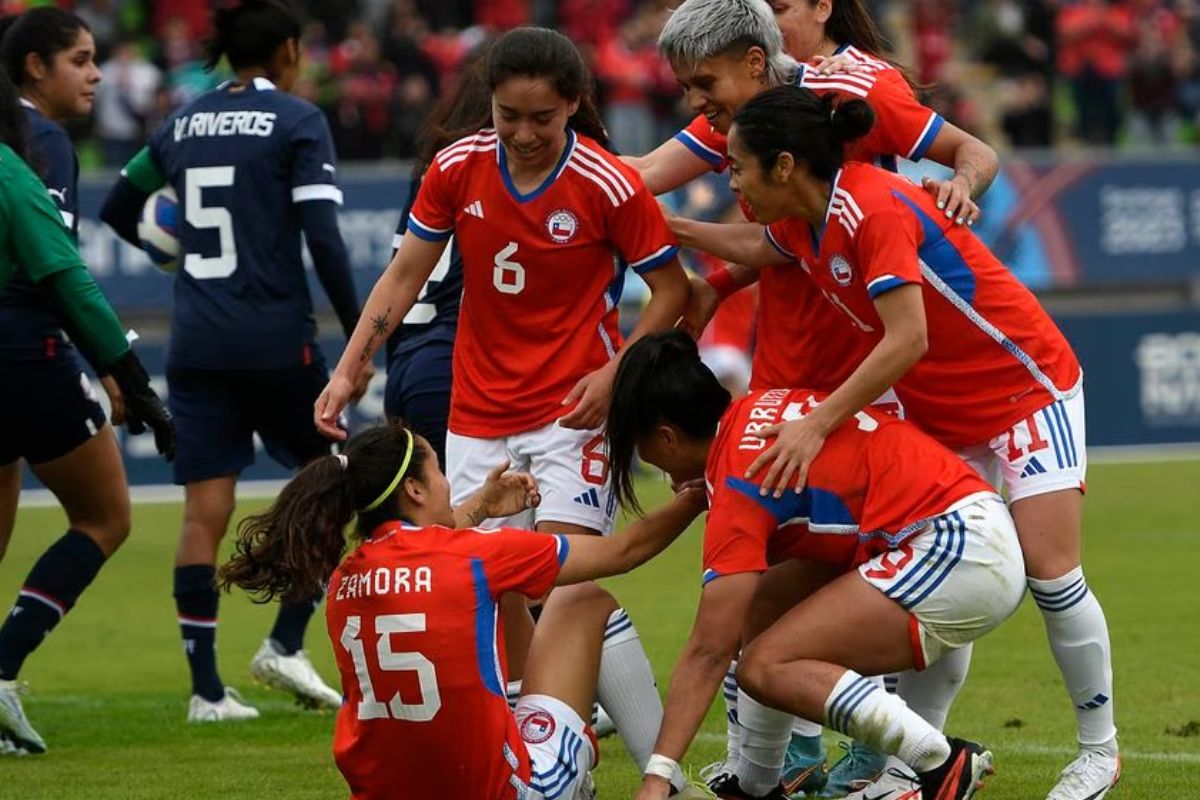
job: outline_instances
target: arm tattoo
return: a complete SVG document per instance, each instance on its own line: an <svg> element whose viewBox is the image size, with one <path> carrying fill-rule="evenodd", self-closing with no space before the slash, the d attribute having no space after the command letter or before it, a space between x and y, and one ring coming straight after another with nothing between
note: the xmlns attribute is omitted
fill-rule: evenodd
<svg viewBox="0 0 1200 800"><path fill-rule="evenodd" d="M391 305L381 315L377 315L371 318L372 331L360 355L360 362L364 363L370 360L372 353L372 347L377 339L387 335L390 319Z"/></svg>
<svg viewBox="0 0 1200 800"><path fill-rule="evenodd" d="M477 508L470 510L467 515L469 521L472 527L478 526L488 519L488 515L486 514L482 503Z"/></svg>

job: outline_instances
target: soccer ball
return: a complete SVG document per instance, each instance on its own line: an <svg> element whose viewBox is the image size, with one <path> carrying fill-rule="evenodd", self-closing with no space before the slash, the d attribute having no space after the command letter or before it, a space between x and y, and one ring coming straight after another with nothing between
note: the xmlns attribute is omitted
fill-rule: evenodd
<svg viewBox="0 0 1200 800"><path fill-rule="evenodd" d="M169 274L175 274L179 269L180 245L178 234L178 199L173 187L165 186L149 196L143 207L137 228L138 236L143 249L157 268Z"/></svg>

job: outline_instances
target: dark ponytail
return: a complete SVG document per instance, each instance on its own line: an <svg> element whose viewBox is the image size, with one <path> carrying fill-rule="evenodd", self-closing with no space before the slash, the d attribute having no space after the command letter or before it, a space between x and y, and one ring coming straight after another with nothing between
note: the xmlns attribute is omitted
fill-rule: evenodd
<svg viewBox="0 0 1200 800"><path fill-rule="evenodd" d="M224 56L234 71L268 64L279 47L290 39L299 40L302 32L300 18L287 0L242 0L236 3L220 5L213 15L213 33L205 45L206 60L204 66L207 71L215 70Z"/></svg>
<svg viewBox="0 0 1200 800"><path fill-rule="evenodd" d="M10 79L5 69L0 69L0 142L8 146L21 158L28 161L28 133L26 116L20 104L18 92Z"/></svg>
<svg viewBox="0 0 1200 800"><path fill-rule="evenodd" d="M244 519L239 525L234 556L220 570L219 584L226 590L235 584L250 593L259 603L281 598L285 601L298 601L313 597L339 563L346 547L345 528L357 516L356 535L364 539L377 527L400 516L398 496L407 477L424 478L428 452L410 430L397 423L371 427L350 438L340 456L323 456L309 463L286 485L268 511ZM413 437L410 460L400 480L381 502L369 511L365 510L394 482Z"/></svg>
<svg viewBox="0 0 1200 800"><path fill-rule="evenodd" d="M731 396L700 358L696 342L683 331L674 330L645 336L632 344L622 357L615 380L606 428L609 458L614 489L623 507L642 513L633 486L634 458L638 441L664 422L673 425L688 436L697 439L714 437L720 418L731 403Z"/></svg>
<svg viewBox="0 0 1200 800"><path fill-rule="evenodd" d="M559 96L569 101L579 100L579 110L568 120L568 125L577 132L595 140L607 149L611 149L608 136L596 100L593 79L578 49L568 38L554 30L534 27L523 27L510 30L498 38L492 47L488 59L488 83L491 90L510 78L516 76L548 79Z"/></svg>
<svg viewBox="0 0 1200 800"><path fill-rule="evenodd" d="M809 171L816 179L829 180L844 162L846 144L867 134L874 124L874 112L864 100L854 99L835 104L835 95L820 97L808 89L791 86L781 86L764 91L747 102L736 114L733 121L739 142L756 156L764 170L770 170L783 152L791 153L796 160L806 162Z"/></svg>
<svg viewBox="0 0 1200 800"><path fill-rule="evenodd" d="M88 25L78 16L53 6L43 6L31 9L19 15L0 20L0 61L13 83L19 86L26 85L29 79L25 69L25 63L29 54L36 54L49 70L56 54L73 47L81 31L90 31Z"/></svg>
<svg viewBox="0 0 1200 800"><path fill-rule="evenodd" d="M832 11L829 19L825 24L825 33L828 38L839 44L848 44L879 58L885 58L887 42L876 24L863 0L832 0ZM815 7L819 0L809 0L810 5Z"/></svg>

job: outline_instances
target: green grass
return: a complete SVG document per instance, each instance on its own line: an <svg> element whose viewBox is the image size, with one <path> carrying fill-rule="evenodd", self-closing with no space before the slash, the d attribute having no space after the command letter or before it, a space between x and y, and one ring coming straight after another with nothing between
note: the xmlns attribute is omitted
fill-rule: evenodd
<svg viewBox="0 0 1200 800"><path fill-rule="evenodd" d="M261 721L226 726L192 726L184 723L188 683L171 601L171 565L181 508L168 504L136 507L134 533L67 620L30 659L21 677L33 686L25 707L52 749L43 757L0 759L0 797L33 800L176 798L332 798L347 794L330 757L332 716L297 710L281 695L254 688L247 674L248 662L269 627L273 612L236 595L223 598L219 642L223 677L263 710ZM1103 601L1113 635L1117 707L1126 774L1114 798L1172 800L1200 797L1200 736L1182 737L1167 732L1200 720L1200 595L1190 571L1198 556L1196 512L1200 463L1092 467L1084 547L1089 583ZM957 734L989 743L996 752L999 770L985 796L991 798L1041 798L1072 751L1073 716L1045 641L1040 616L1028 600L1012 620L977 645L971 675L947 726ZM633 615L664 687L674 658L689 630L699 589L699 526L657 561L609 585ZM0 603L10 602L33 560L64 528L58 510L23 509L0 573ZM607 739L597 777L603 798L630 797L638 778L617 741ZM715 708L687 759L693 769L720 757L723 747L723 715ZM327 677L334 675L330 644L316 629L308 642L315 662ZM645 481L648 497L666 492L660 483Z"/></svg>

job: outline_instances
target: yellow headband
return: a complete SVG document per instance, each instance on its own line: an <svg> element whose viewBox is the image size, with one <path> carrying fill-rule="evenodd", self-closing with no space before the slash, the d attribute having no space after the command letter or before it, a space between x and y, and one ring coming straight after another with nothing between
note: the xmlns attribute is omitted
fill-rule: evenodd
<svg viewBox="0 0 1200 800"><path fill-rule="evenodd" d="M410 463L414 448L414 438L410 430L405 429L407 440L406 452L399 468L394 478L385 490L372 502L361 511L363 512L369 512L375 509L392 494L403 477Z"/></svg>

